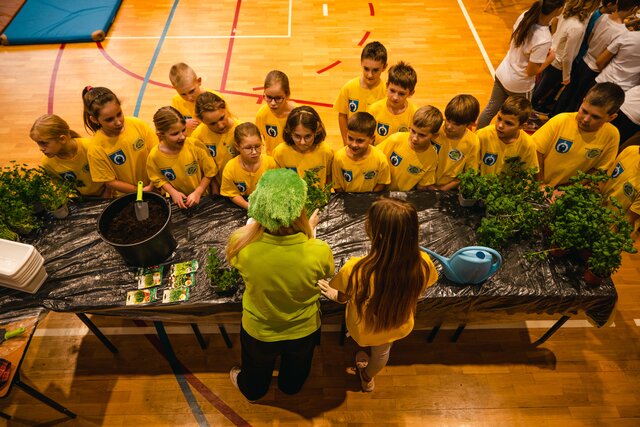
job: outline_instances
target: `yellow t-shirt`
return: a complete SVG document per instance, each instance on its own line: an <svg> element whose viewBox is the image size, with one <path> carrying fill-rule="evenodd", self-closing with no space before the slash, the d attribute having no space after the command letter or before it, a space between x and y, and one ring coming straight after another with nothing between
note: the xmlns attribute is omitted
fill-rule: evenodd
<svg viewBox="0 0 640 427"><path fill-rule="evenodd" d="M74 138L77 144L77 153L73 158L67 159L62 159L57 157L49 158L43 155L42 165L49 174L63 179L69 181L74 181L78 192L83 196L101 196L105 188L104 182L94 182L91 177L87 154L91 141L89 138Z"/></svg>
<svg viewBox="0 0 640 427"><path fill-rule="evenodd" d="M234 119L234 123L231 129L225 133L221 134L211 131L205 124L201 123L194 131L191 136L199 141L207 147L210 154L218 167L218 180L221 181L223 171L228 161L237 155L234 143L234 134L235 128L242 122Z"/></svg>
<svg viewBox="0 0 640 427"><path fill-rule="evenodd" d="M275 169L278 167L272 157L266 155L262 155L261 160L261 164L259 168L256 172L247 172L241 165L239 156L234 158L228 162L223 173L220 194L226 197L232 198L239 195L247 197L254 191L257 184L264 172L270 169Z"/></svg>
<svg viewBox="0 0 640 427"><path fill-rule="evenodd" d="M357 112L366 112L369 105L376 101L384 98L386 94L386 87L382 79L374 88L370 89L365 88L360 85L360 76L349 81L342 87L333 107L335 111L344 114L350 117Z"/></svg>
<svg viewBox="0 0 640 427"><path fill-rule="evenodd" d="M197 118L195 112L195 102L189 102L184 100L179 94L175 94L172 99L171 106L177 109L183 116L186 120L194 118ZM210 92L224 99L222 95L218 92L210 89L205 89L206 92Z"/></svg>
<svg viewBox="0 0 640 427"><path fill-rule="evenodd" d="M161 152L158 146L153 147L149 155L147 162L147 172L151 181L156 188L160 188L165 184L169 184L179 191L187 195L191 194L198 186L204 177L212 178L218 173L218 169L213 159L197 140L188 137L179 153L174 155ZM206 190L203 194L207 194Z"/></svg>
<svg viewBox="0 0 640 427"><path fill-rule="evenodd" d="M499 139L494 125L490 125L477 131L477 135L480 143L480 151L479 155L480 163L480 172L482 175L491 174L497 174L501 172L505 169L505 160L515 157L520 157L521 161L525 163L523 168L539 168L537 157L536 149L531 137L525 132L520 129L518 138L514 143L506 144Z"/></svg>
<svg viewBox="0 0 640 427"><path fill-rule="evenodd" d="M255 122L261 133L265 143L267 154L271 156L275 147L280 143L284 143L283 136L283 130L286 123L287 117L279 118L275 116L267 104L261 106L257 113Z"/></svg>
<svg viewBox="0 0 640 427"><path fill-rule="evenodd" d="M375 102L368 107L368 112L373 115L377 122L375 138L375 145L379 145L390 135L397 132L409 132L415 112L417 108L411 101L407 101L408 105L403 113L395 115L390 112L387 107L387 97Z"/></svg>
<svg viewBox="0 0 640 427"><path fill-rule="evenodd" d="M586 172L592 169L608 170L613 166L619 143L619 132L612 124L606 123L595 132L584 132L579 129L576 120L577 112L557 114L534 133L533 138L538 152L544 156L543 171L543 182L554 187L565 183L580 170Z"/></svg>
<svg viewBox="0 0 640 427"><path fill-rule="evenodd" d="M356 161L349 158L346 153L346 147L343 147L334 153L334 158L332 168L332 172L333 188L347 192L371 192L377 184L383 184L387 185L391 182L389 165L384 153L374 146L370 146L370 153L366 158Z"/></svg>
<svg viewBox="0 0 640 427"><path fill-rule="evenodd" d="M467 129L461 139L455 140L448 138L445 133L442 127L434 143L434 146L438 154L438 166L436 172L436 185L445 185L456 179L457 175L472 168L477 170L479 165L480 144L476 134Z"/></svg>
<svg viewBox="0 0 640 427"><path fill-rule="evenodd" d="M146 186L149 182L146 170L146 165L148 154L152 148L158 144L157 134L143 121L134 117L124 117L125 127L119 136L109 137L100 129L94 135L89 146L88 157L91 175L94 182L107 182L117 180L133 185L141 180Z"/></svg>
<svg viewBox="0 0 640 427"><path fill-rule="evenodd" d="M634 213L640 217L640 147L636 145L625 148L619 155L615 161L613 166L609 169L610 180L606 182L603 188L603 193L615 197L622 206L631 221L630 212ZM636 219L635 223L632 224L636 231L640 226L640 219Z"/></svg>
<svg viewBox="0 0 640 427"><path fill-rule="evenodd" d="M365 325L358 316L354 300L348 299L346 307L346 312L345 317L347 328L352 338L361 346L375 346L393 342L406 336L413 330L414 324L414 315L410 316L406 323L397 328L374 333L367 330ZM349 279L356 264L363 257L353 257L346 262L331 282L331 286L341 292L345 294ZM429 272L425 289L433 284L437 281L438 277L437 271L429 255L421 251L421 257L426 261L429 268Z"/></svg>
<svg viewBox="0 0 640 427"><path fill-rule="evenodd" d="M327 178L331 173L331 165L333 157L333 152L331 148L327 143L323 141L315 146L314 150L304 154L297 151L291 146L285 143L277 145L273 152L273 157L278 167L291 169L297 172L299 176L303 178L306 170L312 170L316 171L320 180L320 185L323 186L327 183Z"/></svg>
<svg viewBox="0 0 640 427"><path fill-rule="evenodd" d="M411 191L416 185L425 186L429 186L435 183L435 175L438 162L437 152L434 147L430 145L424 152L417 152L412 149L409 143L409 132L399 132L392 135L381 144L377 146L386 156L390 164L391 182L389 188L390 191Z"/></svg>

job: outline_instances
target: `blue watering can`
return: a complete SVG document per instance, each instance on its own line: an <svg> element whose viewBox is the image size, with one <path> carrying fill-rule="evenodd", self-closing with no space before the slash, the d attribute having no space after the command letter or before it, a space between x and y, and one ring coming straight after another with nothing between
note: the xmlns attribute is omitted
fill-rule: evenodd
<svg viewBox="0 0 640 427"><path fill-rule="evenodd" d="M502 257L497 251L491 248L480 246L470 246L459 249L452 257L448 258L442 256L424 247L420 247L420 249L437 259L442 264L445 276L450 280L459 284L478 284L486 280L497 271L502 263Z"/></svg>

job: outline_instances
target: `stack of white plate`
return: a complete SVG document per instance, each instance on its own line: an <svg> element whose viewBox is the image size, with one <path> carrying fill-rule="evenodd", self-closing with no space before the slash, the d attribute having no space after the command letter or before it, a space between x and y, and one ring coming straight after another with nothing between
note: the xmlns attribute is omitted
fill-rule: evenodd
<svg viewBox="0 0 640 427"><path fill-rule="evenodd" d="M36 249L31 245L0 239L0 286L11 288L30 293L35 293L48 277L44 267L44 259Z"/></svg>

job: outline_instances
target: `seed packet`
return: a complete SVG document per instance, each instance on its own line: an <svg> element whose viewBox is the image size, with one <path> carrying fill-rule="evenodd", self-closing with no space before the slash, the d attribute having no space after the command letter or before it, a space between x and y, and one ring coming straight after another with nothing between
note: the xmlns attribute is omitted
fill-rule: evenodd
<svg viewBox="0 0 640 427"><path fill-rule="evenodd" d="M196 277L194 272L189 274L185 274L177 276L170 276L170 288L172 289L190 287L195 285Z"/></svg>
<svg viewBox="0 0 640 427"><path fill-rule="evenodd" d="M142 268L138 269L136 277L138 289L143 289L162 285L162 277L164 266L153 266L155 267Z"/></svg>
<svg viewBox="0 0 640 427"><path fill-rule="evenodd" d="M154 287L149 289L143 289L135 290L127 292L126 305L141 305L156 302L159 298L158 292L158 288Z"/></svg>
<svg viewBox="0 0 640 427"><path fill-rule="evenodd" d="M189 300L190 292L190 288L186 287L184 288L170 289L164 290L163 295L162 302L164 303L181 302Z"/></svg>
<svg viewBox="0 0 640 427"><path fill-rule="evenodd" d="M192 261L180 262L182 263L172 264L170 272L171 276L178 276L188 274L194 272L198 269L199 265L197 260L190 260Z"/></svg>

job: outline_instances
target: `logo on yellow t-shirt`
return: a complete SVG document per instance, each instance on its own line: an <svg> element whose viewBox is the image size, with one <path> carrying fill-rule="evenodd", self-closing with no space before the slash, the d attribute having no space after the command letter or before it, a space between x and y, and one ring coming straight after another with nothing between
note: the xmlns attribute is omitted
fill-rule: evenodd
<svg viewBox="0 0 640 427"><path fill-rule="evenodd" d="M211 156L215 158L217 154L217 147L214 145L207 145L207 147Z"/></svg>
<svg viewBox="0 0 640 427"><path fill-rule="evenodd" d="M383 136L383 137L388 135L389 133L389 131L390 125L382 123L378 123L377 127L377 131L378 135Z"/></svg>
<svg viewBox="0 0 640 427"><path fill-rule="evenodd" d="M353 113L357 111L358 109L359 104L359 100L349 99L348 105L349 109L349 111Z"/></svg>
<svg viewBox="0 0 640 427"><path fill-rule="evenodd" d="M364 179L366 180L370 180L374 179L377 175L378 172L375 170L371 170L369 171L365 171L363 174Z"/></svg>
<svg viewBox="0 0 640 427"><path fill-rule="evenodd" d="M572 141L567 140L560 138L556 143L555 145L555 149L558 153L563 154L569 152L573 143Z"/></svg>
<svg viewBox="0 0 640 427"><path fill-rule="evenodd" d="M403 125L398 128L398 132L409 132L409 127L404 125Z"/></svg>
<svg viewBox="0 0 640 427"><path fill-rule="evenodd" d="M175 173L172 168L168 168L166 169L161 169L160 171L168 181L172 181L176 179L176 177Z"/></svg>
<svg viewBox="0 0 640 427"><path fill-rule="evenodd" d="M234 182L235 185L240 193L244 194L247 190L247 184L244 182Z"/></svg>
<svg viewBox="0 0 640 427"><path fill-rule="evenodd" d="M350 170L341 169L343 178L347 182L352 182L353 178L353 172Z"/></svg>
<svg viewBox="0 0 640 427"><path fill-rule="evenodd" d="M126 161L126 157L125 153L121 150L119 150L115 152L110 154L109 155L110 160L116 165L123 165Z"/></svg>
<svg viewBox="0 0 640 427"><path fill-rule="evenodd" d="M135 151L137 151L143 148L145 144L144 139L140 138L138 138L134 144L133 147Z"/></svg>
<svg viewBox="0 0 640 427"><path fill-rule="evenodd" d="M403 159L401 156L394 152L393 151L389 158L390 160L390 164L395 167L399 166Z"/></svg>
<svg viewBox="0 0 640 427"><path fill-rule="evenodd" d="M76 181L77 178L74 172L72 171L66 171L59 174L61 177L61 178L67 181Z"/></svg>
<svg viewBox="0 0 640 427"><path fill-rule="evenodd" d="M425 171L421 168L417 166L413 165L409 165L407 168L407 172L414 175L417 175Z"/></svg>
<svg viewBox="0 0 640 427"><path fill-rule="evenodd" d="M267 125L269 124L265 125L265 129L268 136L273 137L277 137L278 135L278 127L275 125Z"/></svg>
<svg viewBox="0 0 640 427"><path fill-rule="evenodd" d="M611 178L614 179L620 176L624 171L624 169L621 163L618 163L615 168L611 175Z"/></svg>
<svg viewBox="0 0 640 427"><path fill-rule="evenodd" d="M293 171L297 173L297 167L287 167L285 168Z"/></svg>
<svg viewBox="0 0 640 427"><path fill-rule="evenodd" d="M86 173L90 173L90 168L88 163L87 163L83 165L82 170L82 171Z"/></svg>
<svg viewBox="0 0 640 427"><path fill-rule="evenodd" d="M198 169L198 165L196 161L193 161L193 162L185 166L186 175L191 176L197 173Z"/></svg>
<svg viewBox="0 0 640 427"><path fill-rule="evenodd" d="M463 153L457 149L451 149L448 153L448 158L454 161L458 161L463 158Z"/></svg>
<svg viewBox="0 0 640 427"><path fill-rule="evenodd" d="M627 182L623 185L623 191L626 196L631 199L633 199L635 198L636 190L631 183Z"/></svg>
<svg viewBox="0 0 640 427"><path fill-rule="evenodd" d="M492 166L497 162L498 158L498 154L492 153L485 153L484 157L483 158L483 163L487 166Z"/></svg>
<svg viewBox="0 0 640 427"><path fill-rule="evenodd" d="M439 154L440 148L441 150L441 145L437 143L432 141L432 144L437 153Z"/></svg>
<svg viewBox="0 0 640 427"><path fill-rule="evenodd" d="M595 159L593 158L599 157L602 152L602 150L598 149L588 149L586 153L586 158L589 159Z"/></svg>

